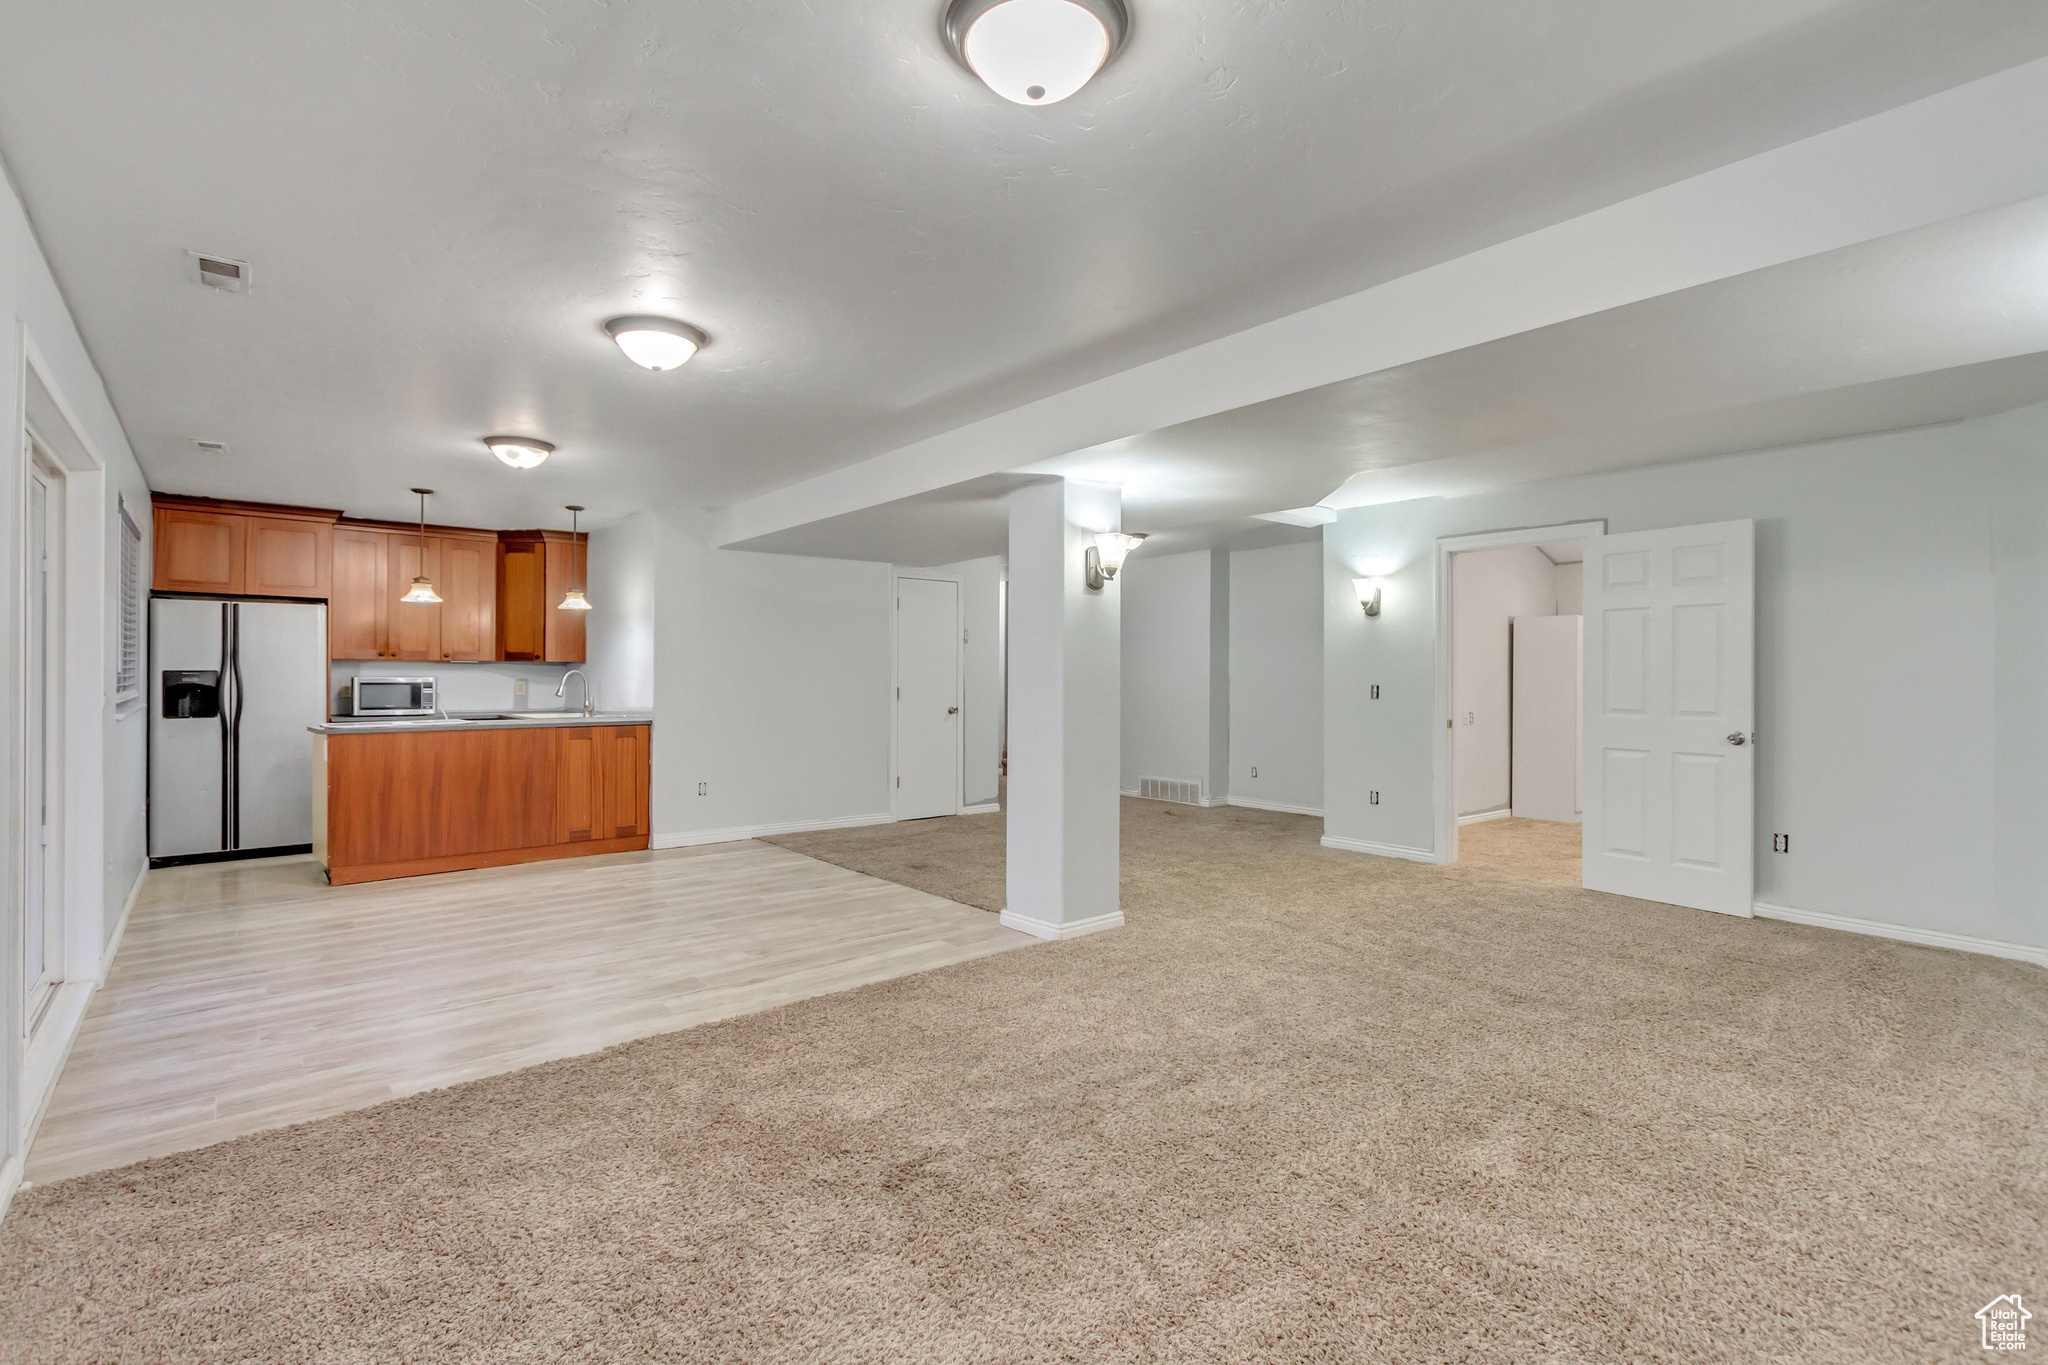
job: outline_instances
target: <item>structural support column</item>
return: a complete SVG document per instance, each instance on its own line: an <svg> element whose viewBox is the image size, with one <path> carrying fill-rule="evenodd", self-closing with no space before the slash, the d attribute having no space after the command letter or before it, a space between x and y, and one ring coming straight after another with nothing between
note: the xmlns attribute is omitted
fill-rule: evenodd
<svg viewBox="0 0 2048 1365"><path fill-rule="evenodd" d="M1066 938L1122 925L1119 892L1120 633L1119 586L1114 580L1098 591L1086 587L1083 559L1097 532L1121 530L1120 490L1062 479L1021 489L1011 495L1009 546L1009 692L1007 826L1007 905L1000 922L1043 938Z"/></svg>

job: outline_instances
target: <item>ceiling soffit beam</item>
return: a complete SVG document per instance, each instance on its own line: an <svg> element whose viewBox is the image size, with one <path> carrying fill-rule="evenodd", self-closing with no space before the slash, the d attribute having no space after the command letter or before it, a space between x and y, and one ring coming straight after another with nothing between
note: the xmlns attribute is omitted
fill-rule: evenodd
<svg viewBox="0 0 2048 1365"><path fill-rule="evenodd" d="M875 457L733 504L716 517L717 543L732 544L1102 444L2047 193L2048 140L2020 134L2048 122L2048 59L2041 59L1729 165L1356 293L1064 391Z"/></svg>

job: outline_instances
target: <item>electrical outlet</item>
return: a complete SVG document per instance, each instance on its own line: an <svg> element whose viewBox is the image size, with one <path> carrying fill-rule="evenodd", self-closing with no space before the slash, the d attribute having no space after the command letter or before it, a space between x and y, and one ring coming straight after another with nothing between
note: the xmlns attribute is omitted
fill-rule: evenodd
<svg viewBox="0 0 2048 1365"><path fill-rule="evenodd" d="M1375 805L1380 804L1380 793L1376 790L1370 791L1370 804Z"/></svg>
<svg viewBox="0 0 2048 1365"><path fill-rule="evenodd" d="M1370 687L1370 700L1376 700L1380 699L1380 684L1372 684Z"/></svg>
<svg viewBox="0 0 2048 1365"><path fill-rule="evenodd" d="M708 782L701 782L697 784L697 795L703 797L708 795Z"/></svg>
<svg viewBox="0 0 2048 1365"><path fill-rule="evenodd" d="M513 680L513 695L516 700L525 700L528 695L528 680L522 676Z"/></svg>
<svg viewBox="0 0 2048 1365"><path fill-rule="evenodd" d="M1781 833L1773 833L1773 851L1779 853L1789 853L1789 834Z"/></svg>
<svg viewBox="0 0 2048 1365"><path fill-rule="evenodd" d="M1250 776L1255 780L1258 776L1258 769L1256 765L1250 767Z"/></svg>
<svg viewBox="0 0 2048 1365"><path fill-rule="evenodd" d="M1469 727L1476 725L1476 712L1468 711L1464 720L1464 724Z"/></svg>

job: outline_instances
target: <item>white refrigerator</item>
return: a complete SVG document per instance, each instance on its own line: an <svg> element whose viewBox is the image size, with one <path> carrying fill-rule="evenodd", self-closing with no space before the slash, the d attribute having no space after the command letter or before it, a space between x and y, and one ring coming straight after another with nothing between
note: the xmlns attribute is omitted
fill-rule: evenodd
<svg viewBox="0 0 2048 1365"><path fill-rule="evenodd" d="M307 728L327 721L328 664L324 604L155 597L151 603L150 728L148 832L151 865L300 852L312 841L312 739Z"/></svg>

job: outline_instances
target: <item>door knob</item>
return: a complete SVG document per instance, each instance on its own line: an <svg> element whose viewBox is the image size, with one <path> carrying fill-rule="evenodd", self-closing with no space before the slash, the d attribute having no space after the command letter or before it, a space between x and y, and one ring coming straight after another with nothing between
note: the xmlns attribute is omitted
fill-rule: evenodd
<svg viewBox="0 0 2048 1365"><path fill-rule="evenodd" d="M1735 732L1727 735L1727 740L1731 745L1742 746L1747 742L1745 734L1741 732Z"/></svg>
<svg viewBox="0 0 2048 1365"><path fill-rule="evenodd" d="M953 706L948 708L947 714L951 715L953 714L957 714L960 708L957 706Z"/></svg>

